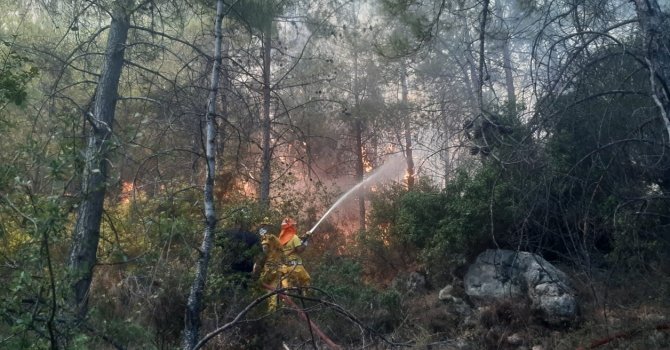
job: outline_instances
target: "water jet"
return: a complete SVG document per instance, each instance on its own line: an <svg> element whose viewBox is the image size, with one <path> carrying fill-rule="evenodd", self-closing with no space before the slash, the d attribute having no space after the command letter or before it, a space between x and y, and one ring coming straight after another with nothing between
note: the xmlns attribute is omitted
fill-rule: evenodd
<svg viewBox="0 0 670 350"><path fill-rule="evenodd" d="M335 202L325 213L320 219L308 232L312 232L338 207L347 199L363 187L370 184L381 181L391 176L399 174L403 170L404 158L400 153L389 158L383 165L376 169L364 179L338 198Z"/></svg>

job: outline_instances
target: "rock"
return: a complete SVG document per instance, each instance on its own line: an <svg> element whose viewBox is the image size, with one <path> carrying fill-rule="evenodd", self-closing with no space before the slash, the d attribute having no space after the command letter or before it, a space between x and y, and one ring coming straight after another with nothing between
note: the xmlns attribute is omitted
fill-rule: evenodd
<svg viewBox="0 0 670 350"><path fill-rule="evenodd" d="M426 277L421 274L417 272L411 272L407 280L407 290L411 293L421 293L426 291Z"/></svg>
<svg viewBox="0 0 670 350"><path fill-rule="evenodd" d="M574 293L566 292L566 287L560 285L555 283L543 283L529 290L530 296L534 303L533 307L542 311L544 320L551 324L559 324L565 322L569 322L576 318L577 314L577 305Z"/></svg>
<svg viewBox="0 0 670 350"><path fill-rule="evenodd" d="M506 338L507 343L511 345L521 345L523 342L523 337L518 333L513 333Z"/></svg>
<svg viewBox="0 0 670 350"><path fill-rule="evenodd" d="M472 308L464 301L463 300L459 298L453 297L453 299L449 300L450 304L448 308L448 311L458 315L464 318L471 315L473 312Z"/></svg>
<svg viewBox="0 0 670 350"><path fill-rule="evenodd" d="M474 264L469 267L464 280L466 294L473 300L484 303L507 299L518 300L527 299L531 301L531 307L541 313L543 320L551 324L558 325L576 320L578 308L574 290L570 286L566 275L541 257L533 253L505 250L487 250L478 256Z"/></svg>
<svg viewBox="0 0 670 350"><path fill-rule="evenodd" d="M453 297L453 292L454 288L453 285L448 285L441 289L438 295L438 299L444 301L445 301Z"/></svg>
<svg viewBox="0 0 670 350"><path fill-rule="evenodd" d="M466 294L461 281L461 283L450 284L441 289L438 295L439 300L443 300L451 297L464 298L468 298Z"/></svg>
<svg viewBox="0 0 670 350"><path fill-rule="evenodd" d="M472 315L473 311L470 305L465 301L461 298L452 294L457 291L452 285L448 285L441 290L438 295L438 299L445 303L447 305L447 309L449 313L458 315L461 318L465 318Z"/></svg>

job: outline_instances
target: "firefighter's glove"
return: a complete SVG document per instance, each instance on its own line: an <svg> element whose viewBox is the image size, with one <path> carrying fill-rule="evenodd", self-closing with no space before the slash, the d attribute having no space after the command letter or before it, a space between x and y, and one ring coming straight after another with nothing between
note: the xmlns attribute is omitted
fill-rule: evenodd
<svg viewBox="0 0 670 350"><path fill-rule="evenodd" d="M310 239L313 232L312 230L306 232L303 241L303 245L307 246L308 244L309 239Z"/></svg>

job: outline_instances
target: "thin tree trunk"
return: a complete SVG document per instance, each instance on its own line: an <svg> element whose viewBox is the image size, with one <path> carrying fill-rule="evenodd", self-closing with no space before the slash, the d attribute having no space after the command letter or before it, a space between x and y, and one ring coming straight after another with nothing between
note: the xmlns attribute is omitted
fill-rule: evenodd
<svg viewBox="0 0 670 350"><path fill-rule="evenodd" d="M485 77L485 43L487 19L488 14L489 10L489 4L490 0L484 0L483 3L482 18L480 23L479 50L479 64L477 74L479 78L477 88L477 100L479 104L479 108L480 112L483 112L483 85L485 80L487 80Z"/></svg>
<svg viewBox="0 0 670 350"><path fill-rule="evenodd" d="M263 113L261 126L262 130L262 165L260 181L260 203L264 208L269 208L270 200L271 166L272 151L271 140L271 125L270 112L271 84L270 80L271 58L271 30L272 26L270 21L267 26L263 34Z"/></svg>
<svg viewBox="0 0 670 350"><path fill-rule="evenodd" d="M474 86L477 80L476 73L476 69L474 63L471 58L469 54L466 57L465 62L461 62L457 60L459 68L461 70L465 86L466 104L466 111L472 114L476 114L478 110L478 104Z"/></svg>
<svg viewBox="0 0 670 350"><path fill-rule="evenodd" d="M113 12L107 43L104 64L97 88L93 108L93 114L88 116L92 127L85 153L85 164L83 174L82 192L83 198L78 210L69 257L68 268L71 275L71 286L72 292L71 303L78 316L83 317L87 314L88 294L92 280L93 270L96 263L107 178L108 178L107 165L111 151L110 142L114 120L120 76L123 68L126 42L130 25L130 16L127 10L133 1L125 1L116 6Z"/></svg>
<svg viewBox="0 0 670 350"><path fill-rule="evenodd" d="M401 62L401 79L402 97L403 109L405 114L403 117L403 128L405 143L406 171L406 181L408 190L413 190L415 179L415 171L413 157L413 149L411 133L411 126L408 96L407 74L405 62Z"/></svg>
<svg viewBox="0 0 670 350"><path fill-rule="evenodd" d="M477 71L477 66L474 60L474 55L469 52L466 52L465 57L465 61L461 66L461 67L467 88L468 103L468 107L473 115L479 114L481 105L480 96L477 92L479 87L481 84L481 77ZM474 42L470 35L470 31L468 30L463 31L461 40L466 43L470 43ZM465 16L462 16L460 22L462 28L469 28L471 25ZM459 10L465 10L462 6ZM470 49L472 44L468 44Z"/></svg>
<svg viewBox="0 0 670 350"><path fill-rule="evenodd" d="M352 91L354 96L354 133L356 150L355 151L356 158L355 169L355 178L359 183L363 181L365 173L364 164L363 141L363 121L361 120L359 108L360 100L358 84L358 53L355 49L354 54L354 75L352 87ZM364 231L366 230L366 221L365 190L363 187L358 195L359 213L359 230Z"/></svg>
<svg viewBox="0 0 670 350"><path fill-rule="evenodd" d="M363 181L365 172L364 165L363 140L363 124L359 117L357 117L354 123L354 132L356 147L356 158L355 173L356 179L359 183ZM363 232L366 228L366 221L365 190L364 188L358 193L359 215L359 229Z"/></svg>
<svg viewBox="0 0 670 350"><path fill-rule="evenodd" d="M510 38L506 38L503 43L502 52L503 50L503 67L505 75L505 83L507 92L508 106L511 113L516 113L516 99L514 81L513 71L513 67L510 48Z"/></svg>
<svg viewBox="0 0 670 350"><path fill-rule="evenodd" d="M445 96L442 96L440 104L441 104L441 110L443 114L442 118L443 120L443 140L444 140L442 153L444 168L444 184L445 188L448 186L451 176L452 165L451 158L452 157L451 152L449 145L451 141L451 127L449 121L449 119L445 113L446 109Z"/></svg>
<svg viewBox="0 0 670 350"><path fill-rule="evenodd" d="M657 0L634 0L640 25L643 31L645 39L647 61L651 74L650 80L653 88L653 96L656 103L659 108L668 135L670 138L670 33L670 16L662 11Z"/></svg>
<svg viewBox="0 0 670 350"><path fill-rule="evenodd" d="M501 41L501 45L503 60L503 69L505 76L505 84L507 96L507 101L508 107L511 113L516 112L516 100L513 73L513 67L510 46L511 40L511 36L509 32L506 31L501 34L505 36ZM503 7L500 1L494 1L494 8L497 18L504 19L505 15Z"/></svg>
<svg viewBox="0 0 670 350"><path fill-rule="evenodd" d="M443 177L444 187L447 188L451 180L452 166L451 155L451 151L447 143L445 148L442 152L443 164ZM445 126L444 129L445 133L445 137L449 137L451 132L449 128Z"/></svg>
<svg viewBox="0 0 670 350"><path fill-rule="evenodd" d="M223 60L229 56L229 42L222 42L222 52L221 75L222 82L220 83L221 89L218 94L219 96L219 112L221 116L221 120L225 121L229 120L230 111L229 110L229 96L231 89L231 81L229 68L229 64L224 64ZM221 123L217 123L218 132L217 139L217 154L222 155L227 141L227 125L226 121Z"/></svg>
<svg viewBox="0 0 670 350"><path fill-rule="evenodd" d="M224 1L218 0L215 27L214 63L212 69L206 119L206 140L205 144L206 166L206 176L204 190L205 229L196 272L187 302L185 318L183 349L188 350L193 348L197 342L201 325L200 312L202 308L203 292L206 284L208 267L210 259L216 225L216 218L214 202L214 180L216 167L216 127L215 123L216 103L219 86L219 81L222 58L222 25Z"/></svg>

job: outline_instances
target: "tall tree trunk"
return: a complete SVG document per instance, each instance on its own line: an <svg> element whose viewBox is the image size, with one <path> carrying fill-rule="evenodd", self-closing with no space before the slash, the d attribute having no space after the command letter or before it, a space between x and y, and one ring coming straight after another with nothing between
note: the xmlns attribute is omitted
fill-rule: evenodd
<svg viewBox="0 0 670 350"><path fill-rule="evenodd" d="M230 103L229 98L230 91L232 91L232 86L229 68L229 63L224 64L224 58L229 57L230 46L228 42L222 42L222 51L221 74L221 81L219 94L219 112L221 116L220 121L228 121L230 114L229 107ZM217 123L218 136L217 134L217 154L222 155L227 141L227 122Z"/></svg>
<svg viewBox="0 0 670 350"><path fill-rule="evenodd" d="M363 141L363 124L359 117L356 117L354 124L354 132L356 152L355 176L358 183L363 181L365 173L364 164ZM365 190L363 187L359 192L358 196L359 212L359 229L363 232L366 228L366 221Z"/></svg>
<svg viewBox="0 0 670 350"><path fill-rule="evenodd" d="M270 70L271 68L271 34L272 22L269 21L263 34L263 113L261 125L262 131L262 159L260 183L260 204L267 209L270 203L271 164L272 153L271 136L270 102L271 94Z"/></svg>
<svg viewBox="0 0 670 350"><path fill-rule="evenodd" d="M197 342L201 323L200 318L200 313L202 306L203 292L206 284L208 267L211 255L216 225L216 218L214 202L214 181L216 166L216 128L215 121L217 96L218 92L222 58L222 22L224 10L224 0L218 0L216 14L214 60L210 83L210 90L207 104L205 153L206 157L206 176L204 190L205 229L195 276L188 299L186 308L183 345L183 349L188 350L193 348Z"/></svg>
<svg viewBox="0 0 670 350"><path fill-rule="evenodd" d="M478 74L477 69L477 64L475 63L474 56L473 39L470 34L469 30L462 31L460 40L468 45L468 51L464 52L465 60L460 66L462 71L467 90L466 92L468 99L468 106L469 112L475 115L479 114L481 105L480 96L477 92L480 85L481 78ZM461 16L460 22L461 28L470 28L471 26L466 16ZM465 11L462 5L458 7L460 11Z"/></svg>
<svg viewBox="0 0 670 350"><path fill-rule="evenodd" d="M513 71L513 67L510 48L510 39L509 37L504 40L502 44L503 58L503 67L505 75L505 83L507 92L508 106L511 113L516 113L516 99L514 81Z"/></svg>
<svg viewBox="0 0 670 350"><path fill-rule="evenodd" d="M365 173L364 164L364 157L363 148L364 144L363 139L363 122L361 119L359 107L360 101L358 82L358 53L354 47L354 74L352 86L352 92L354 96L354 123L353 127L356 151L354 152L356 156L355 165L355 178L359 183L363 181ZM359 192L358 196L359 214L359 230L364 231L366 230L366 223L365 188L362 188Z"/></svg>
<svg viewBox="0 0 670 350"><path fill-rule="evenodd" d="M490 0L484 0L482 14L480 24L479 47L479 61L477 74L479 78L478 82L477 91L477 99L479 106L480 113L483 112L483 86L486 79L485 68L485 44L486 32L487 18L489 10L489 4Z"/></svg>
<svg viewBox="0 0 670 350"><path fill-rule="evenodd" d="M408 190L413 190L415 179L415 171L413 157L413 149L411 133L411 125L408 95L407 72L405 62L401 62L401 78L402 100L404 114L403 119L403 128L405 144L406 170L406 178Z"/></svg>
<svg viewBox="0 0 670 350"><path fill-rule="evenodd" d="M130 25L130 15L128 11L133 1L119 1L113 11L108 37L103 69L99 79L93 106L93 112L90 116L91 129L85 153L85 164L83 174L82 192L83 198L78 210L69 257L68 268L71 275L72 290L71 303L77 314L81 317L86 316L88 296L97 255L106 186L108 176L107 165L111 151L110 142L114 120L120 76L123 68L126 42Z"/></svg>
<svg viewBox="0 0 670 350"><path fill-rule="evenodd" d="M451 132L452 128L449 122L450 119L445 112L447 108L446 107L446 96L443 95L440 102L442 114L442 125L443 133L442 137L444 141L441 152L443 161L444 187L446 188L450 181L452 169L452 152L449 146L452 139Z"/></svg>
<svg viewBox="0 0 670 350"><path fill-rule="evenodd" d="M647 61L651 74L651 82L654 89L653 94L654 99L659 108L667 132L670 137L670 90L670 16L666 13L662 12L657 0L634 0L640 25L644 34Z"/></svg>
<svg viewBox="0 0 670 350"><path fill-rule="evenodd" d="M461 61L457 58L456 61L461 72L465 89L464 93L466 98L465 109L466 112L475 115L478 110L477 94L476 94L474 86L477 79L476 74L476 69L473 61L469 54L466 54L465 61Z"/></svg>
<svg viewBox="0 0 670 350"><path fill-rule="evenodd" d="M516 99L514 83L513 68L510 46L511 44L511 36L509 31L505 30L499 34L503 36L500 44L502 53L503 63L503 69L505 76L505 85L507 96L507 104L510 112L513 113L516 111ZM506 18L504 9L500 1L494 1L494 10L497 18L502 19Z"/></svg>
<svg viewBox="0 0 670 350"><path fill-rule="evenodd" d="M481 90L482 82L481 77L478 73L477 66L474 60L468 54L467 61L467 66L469 73L469 85L472 91L469 91L470 99L470 104L469 106L473 114L478 114L481 112L480 109L482 105L482 95L478 92Z"/></svg>

